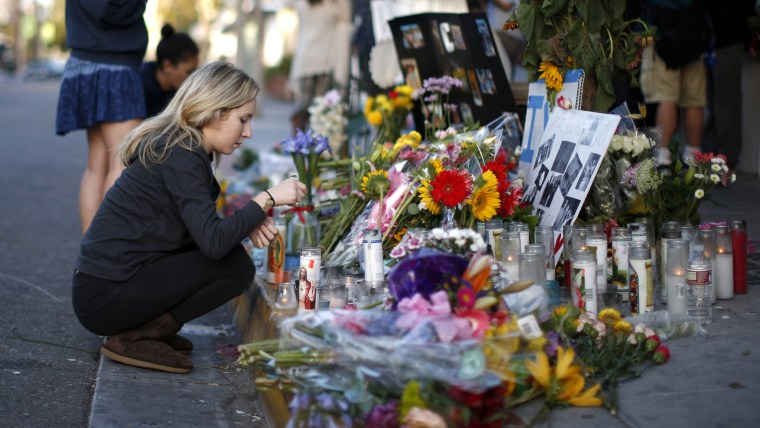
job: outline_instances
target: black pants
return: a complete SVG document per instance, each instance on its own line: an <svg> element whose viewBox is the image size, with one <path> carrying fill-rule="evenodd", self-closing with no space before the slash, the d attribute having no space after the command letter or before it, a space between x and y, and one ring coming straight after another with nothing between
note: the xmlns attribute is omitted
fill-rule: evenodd
<svg viewBox="0 0 760 428"><path fill-rule="evenodd" d="M242 293L250 284L255 273L253 263L244 249L239 245L219 261L211 260L198 250L181 253L164 258L142 268L126 282L105 280L79 272L74 273L72 295L75 313L84 327L97 335L111 335L126 331L143 324L166 312L170 313L178 322L185 323L209 312Z"/></svg>

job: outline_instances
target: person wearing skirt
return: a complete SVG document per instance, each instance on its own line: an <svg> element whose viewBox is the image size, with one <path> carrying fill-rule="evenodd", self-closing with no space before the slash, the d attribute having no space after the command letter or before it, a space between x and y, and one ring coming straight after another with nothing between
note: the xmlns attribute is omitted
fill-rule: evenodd
<svg viewBox="0 0 760 428"><path fill-rule="evenodd" d="M88 228L106 193L123 169L115 150L129 132L137 126L146 116L146 108L140 72L148 41L148 33L144 22L145 0L66 0L66 41L71 50L70 55L65 67L59 95L56 123L56 134L64 135L72 131L83 129L87 131L88 151L87 163L80 186L79 202L80 218L83 234Z"/></svg>

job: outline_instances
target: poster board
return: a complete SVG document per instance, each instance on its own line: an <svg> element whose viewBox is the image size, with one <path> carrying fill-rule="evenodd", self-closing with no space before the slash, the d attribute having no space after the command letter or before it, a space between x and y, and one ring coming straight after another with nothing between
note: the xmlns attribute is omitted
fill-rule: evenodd
<svg viewBox="0 0 760 428"><path fill-rule="evenodd" d="M545 80L541 79L529 84L528 96L523 137L521 146L522 150L520 157L520 170L525 176L533 163L536 148L541 140L544 129L548 123L549 115L552 110L547 97L547 90ZM570 101L574 110L579 106L582 99L583 85L585 74L580 68L566 71L563 78L563 88L557 95L557 100L561 95Z"/></svg>
<svg viewBox="0 0 760 428"><path fill-rule="evenodd" d="M421 87L425 79L444 76L451 76L463 81L462 87L452 89L448 102L457 105L457 111L452 121L458 123L478 122L482 124L489 123L503 113L516 111L514 98L494 41L488 19L484 13L425 13L396 18L389 22L393 36L398 59L406 84L416 88ZM414 114L418 129L422 129L421 114Z"/></svg>
<svg viewBox="0 0 760 428"><path fill-rule="evenodd" d="M533 203L534 210L533 214L539 217L539 225L553 227L555 238L555 265L558 261L562 250L562 226L571 223L576 219L588 194L615 131L620 121L620 116L577 110L566 110L555 108L551 113L539 144L535 151L525 185L523 203Z"/></svg>

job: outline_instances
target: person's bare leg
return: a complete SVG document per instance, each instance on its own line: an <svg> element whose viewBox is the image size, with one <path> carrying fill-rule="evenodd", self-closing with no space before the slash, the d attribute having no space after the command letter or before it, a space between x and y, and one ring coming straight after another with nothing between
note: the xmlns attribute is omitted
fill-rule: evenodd
<svg viewBox="0 0 760 428"><path fill-rule="evenodd" d="M103 188L103 184L108 173L108 155L106 145L102 135L100 125L97 125L87 130L88 147L88 158L86 167L80 184L79 201L80 220L83 234L86 232L101 202L104 193Z"/></svg>
<svg viewBox="0 0 760 428"><path fill-rule="evenodd" d="M692 107L685 109L685 123L686 143L694 149L700 149L703 135L704 125L704 107Z"/></svg>
<svg viewBox="0 0 760 428"><path fill-rule="evenodd" d="M658 155L658 163L662 165L667 165L672 162L672 158L669 152L670 141L676 130L678 125L678 108L675 102L664 101L659 103L656 114L656 123L660 130L661 134L661 140Z"/></svg>
<svg viewBox="0 0 760 428"><path fill-rule="evenodd" d="M108 154L108 165L107 174L105 178L101 196L101 200L119 176L124 168L119 157L117 148L124 140L128 133L138 126L143 121L139 119L127 120L129 121L105 123L101 124L103 138Z"/></svg>

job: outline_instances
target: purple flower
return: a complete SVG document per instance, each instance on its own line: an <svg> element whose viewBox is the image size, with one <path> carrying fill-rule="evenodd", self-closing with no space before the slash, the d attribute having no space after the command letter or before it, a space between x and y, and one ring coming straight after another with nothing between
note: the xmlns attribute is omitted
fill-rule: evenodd
<svg viewBox="0 0 760 428"><path fill-rule="evenodd" d="M396 400L392 400L387 403L375 405L365 418L365 428L395 428L399 427L397 407L398 409L398 403Z"/></svg>
<svg viewBox="0 0 760 428"><path fill-rule="evenodd" d="M326 150L332 155L332 152L327 137L321 135L317 135L314 139L316 143L314 146L314 151L316 154L320 154Z"/></svg>
<svg viewBox="0 0 760 428"><path fill-rule="evenodd" d="M397 303L405 298L411 298L414 294L419 293L426 298L444 287L451 277L461 278L467 268L468 260L463 257L445 253L427 248L422 248L414 254L409 256L393 267L388 276L389 290Z"/></svg>

